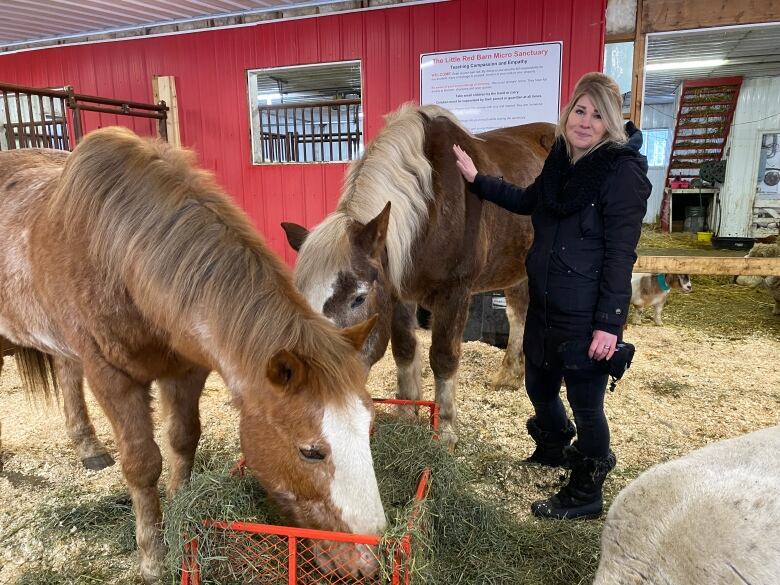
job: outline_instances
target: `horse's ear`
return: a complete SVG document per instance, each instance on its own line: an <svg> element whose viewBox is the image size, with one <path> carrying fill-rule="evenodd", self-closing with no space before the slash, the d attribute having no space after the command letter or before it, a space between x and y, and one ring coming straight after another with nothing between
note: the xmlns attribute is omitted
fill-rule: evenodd
<svg viewBox="0 0 780 585"><path fill-rule="evenodd" d="M354 244L365 252L369 256L375 258L379 257L384 248L389 222L391 206L389 200L381 212L364 226L360 230L354 238Z"/></svg>
<svg viewBox="0 0 780 585"><path fill-rule="evenodd" d="M361 351L366 340L373 329L379 316L375 313L371 318L356 325L342 329L341 333L352 345L357 351Z"/></svg>
<svg viewBox="0 0 780 585"><path fill-rule="evenodd" d="M267 376L274 385L286 388L295 388L305 384L307 377L307 367L305 363L293 353L285 349L281 349L274 354L270 359L267 366Z"/></svg>
<svg viewBox="0 0 780 585"><path fill-rule="evenodd" d="M539 141L541 145L546 151L550 151L555 142L555 135L554 130L552 133L548 132L542 133L540 136Z"/></svg>
<svg viewBox="0 0 780 585"><path fill-rule="evenodd" d="M310 231L304 227L292 222L281 222L281 226L286 234L287 240L291 247L297 252L299 251Z"/></svg>

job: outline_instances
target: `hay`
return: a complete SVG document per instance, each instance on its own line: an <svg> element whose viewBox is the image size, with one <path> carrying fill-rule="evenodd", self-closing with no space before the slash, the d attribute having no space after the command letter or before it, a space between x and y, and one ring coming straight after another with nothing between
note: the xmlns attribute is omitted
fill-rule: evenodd
<svg viewBox="0 0 780 585"><path fill-rule="evenodd" d="M735 341L739 341L754 335L765 335L780 340L780 318L772 314L774 303L772 298L765 290L748 288L732 283L730 276L717 276L691 275L692 292L688 294L681 293L677 290L672 290L664 309L663 318L665 324L678 326L683 329L704 332ZM645 310L642 322L649 322L652 310Z"/></svg>
<svg viewBox="0 0 780 585"><path fill-rule="evenodd" d="M640 254L644 251L650 251L662 249L667 250L707 250L711 251L712 247L710 243L697 240L696 234L687 232L677 233L667 233L661 232L659 226L653 226L645 225L642 229L639 243L637 247Z"/></svg>
<svg viewBox="0 0 780 585"><path fill-rule="evenodd" d="M520 522L505 510L478 495L471 487L474 472L455 458L420 424L385 415L377 417L372 445L376 473L389 524L383 539L385 543L396 542L407 531L412 505L410 501L422 470L428 466L432 471L433 484L428 498L419 508L413 538L413 555L410 566L411 583L432 585L544 583L559 584L587 583L596 566L599 525L592 523L545 523L530 519ZM261 574L285 574L283 568L268 567L268 563L279 559L250 558L247 563L226 563L228 546L220 531L201 527L202 518L269 523L280 521L251 477L230 477L228 466L222 465L195 473L190 484L165 507L166 540L170 548L168 563L170 574L175 575L181 566L181 552L188 535L199 534L199 561L210 584L222 585L262 581ZM383 582L387 582L392 572L393 546L381 546L380 566Z"/></svg>
<svg viewBox="0 0 780 585"><path fill-rule="evenodd" d="M198 536L198 561L205 576L216 585L253 582L267 574L286 574L283 566L273 567L265 566L270 562L280 563L278 558L250 558L243 562L228 561L233 549L221 530L203 526L204 519L272 524L283 524L262 490L250 475L238 476L229 474L231 466L223 463L230 460L219 456L202 459L189 484L165 506L165 537L169 550L167 564L170 575L176 575L182 565L182 553L185 543L193 536ZM436 468L443 471L448 468L442 447L431 439L431 432L421 424L385 415L377 416L372 444L374 460L380 492L388 519L389 527L383 539L390 544L408 532L408 522L414 506L412 499L421 473L431 461L439 462ZM382 546L380 560L381 573L388 576L392 573L393 546ZM422 557L415 557L411 569L419 582L426 582L423 575L427 566ZM413 536L422 544L414 550L425 550L423 532L415 531ZM424 523L427 506L423 506L418 519ZM443 486L449 473L442 473Z"/></svg>
<svg viewBox="0 0 780 585"><path fill-rule="evenodd" d="M686 329L705 332L737 341L756 334L765 334L780 340L780 318L772 314L774 302L771 296L764 290L748 290L734 282L731 276L690 275L694 291L686 296L674 288L667 300L663 316L665 323ZM695 233L663 233L651 226L644 226L638 246L638 252L651 254L663 250L665 254L686 253L693 251L695 255L734 256L744 256L743 251L714 251L709 243L697 241ZM758 244L750 250L749 255L759 257L774 257L780 255L780 244ZM652 310L645 310L642 322L650 322Z"/></svg>

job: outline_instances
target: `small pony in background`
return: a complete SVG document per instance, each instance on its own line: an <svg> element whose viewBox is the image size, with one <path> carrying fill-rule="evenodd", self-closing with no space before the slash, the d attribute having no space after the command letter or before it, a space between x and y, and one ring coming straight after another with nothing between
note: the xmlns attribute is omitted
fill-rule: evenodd
<svg viewBox="0 0 780 585"><path fill-rule="evenodd" d="M688 274L663 274L633 273L631 282L632 286L631 304L634 310L632 323L638 326L641 322L643 309L647 307L653 307L654 311L653 322L658 326L663 325L662 314L666 300L672 289L678 289L687 294L691 292L692 285Z"/></svg>

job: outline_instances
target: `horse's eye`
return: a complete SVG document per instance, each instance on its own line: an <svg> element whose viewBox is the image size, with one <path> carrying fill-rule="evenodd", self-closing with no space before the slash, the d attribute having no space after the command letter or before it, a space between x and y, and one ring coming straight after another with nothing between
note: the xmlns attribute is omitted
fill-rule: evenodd
<svg viewBox="0 0 780 585"><path fill-rule="evenodd" d="M312 461L320 461L325 459L325 454L320 450L316 448L300 448L299 451L302 457L307 460Z"/></svg>
<svg viewBox="0 0 780 585"><path fill-rule="evenodd" d="M355 297L355 298L351 304L351 309L355 309L360 306L364 303L366 299L366 294L362 294Z"/></svg>

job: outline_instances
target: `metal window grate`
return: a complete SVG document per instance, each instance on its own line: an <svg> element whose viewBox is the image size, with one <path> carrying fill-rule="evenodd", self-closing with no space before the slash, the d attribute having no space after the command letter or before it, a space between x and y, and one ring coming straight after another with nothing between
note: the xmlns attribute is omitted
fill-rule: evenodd
<svg viewBox="0 0 780 585"><path fill-rule="evenodd" d="M350 62L278 68L250 71L248 76L253 145L253 159L255 163L285 163L349 161L360 156L363 146L363 129L360 72L360 62Z"/></svg>

